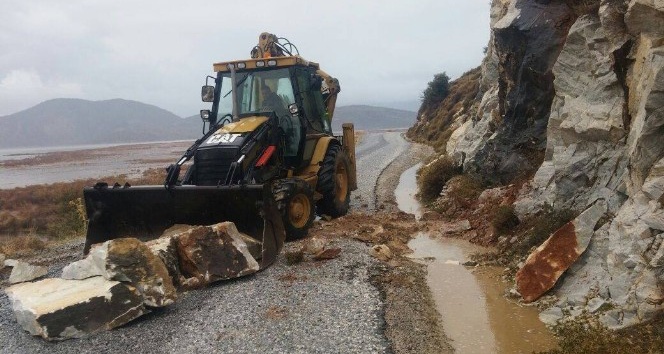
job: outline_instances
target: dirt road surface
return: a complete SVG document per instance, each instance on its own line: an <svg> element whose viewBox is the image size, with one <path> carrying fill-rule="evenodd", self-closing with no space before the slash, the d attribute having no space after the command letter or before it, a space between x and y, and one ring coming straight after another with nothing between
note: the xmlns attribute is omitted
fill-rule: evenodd
<svg viewBox="0 0 664 354"><path fill-rule="evenodd" d="M423 279L426 270L417 265L387 265L369 255L371 243L358 241L353 236L366 224L379 227L393 211L393 192L401 173L425 154L426 148L411 145L402 138L400 132L369 133L364 135L357 149L357 159L359 190L353 193L352 207L353 213L345 223L343 219L316 222L309 235L324 239L330 247L339 247L342 251L340 257L326 261L314 261L307 258L302 263L288 265L282 253L275 265L257 274L233 281L223 282L204 289L183 293L175 304L155 311L118 329L84 338L51 343L29 335L18 326L5 293L0 292L0 353L30 353L39 352L60 353L83 352L123 353L130 352L151 353L174 352L241 353L321 353L450 352ZM35 257L31 261L49 266L51 276L57 276L63 266L79 257L81 242L72 242ZM304 241L287 243L285 251L298 250ZM8 275L6 270L0 273L3 289ZM375 209L387 210L379 213Z"/></svg>

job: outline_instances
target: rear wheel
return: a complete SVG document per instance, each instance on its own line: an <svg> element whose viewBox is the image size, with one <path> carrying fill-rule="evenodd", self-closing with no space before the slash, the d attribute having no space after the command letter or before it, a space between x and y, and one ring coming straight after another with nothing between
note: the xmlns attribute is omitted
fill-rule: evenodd
<svg viewBox="0 0 664 354"><path fill-rule="evenodd" d="M313 191L307 182L301 179L293 178L289 178L276 181L273 186L273 193L278 206L282 213L282 217L286 233L286 238L289 240L299 239L305 237L314 220L315 213L314 208Z"/></svg>
<svg viewBox="0 0 664 354"><path fill-rule="evenodd" d="M349 177L349 162L347 157L340 145L334 144L329 146L327 153L318 172L318 180L317 191L324 196L317 204L317 213L321 215L325 214L334 217L339 217L345 215L349 209L350 198Z"/></svg>

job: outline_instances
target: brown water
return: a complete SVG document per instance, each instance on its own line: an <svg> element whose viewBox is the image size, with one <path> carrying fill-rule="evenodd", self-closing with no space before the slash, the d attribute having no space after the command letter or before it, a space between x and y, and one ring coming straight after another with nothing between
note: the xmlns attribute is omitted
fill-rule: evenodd
<svg viewBox="0 0 664 354"><path fill-rule="evenodd" d="M427 233L419 233L408 245L415 252L409 257L428 265L427 281L443 321L443 327L457 353L528 353L554 348L556 344L555 338L538 318L537 308L522 306L503 297L507 284L501 280L501 269L494 267L467 267L462 265L471 254L485 252L489 250L462 240L447 238L432 239ZM417 166L408 170L402 175L395 195L414 196L416 189L414 179ZM416 217L420 212L419 203L413 198L396 198L400 209L409 212L416 209Z"/></svg>

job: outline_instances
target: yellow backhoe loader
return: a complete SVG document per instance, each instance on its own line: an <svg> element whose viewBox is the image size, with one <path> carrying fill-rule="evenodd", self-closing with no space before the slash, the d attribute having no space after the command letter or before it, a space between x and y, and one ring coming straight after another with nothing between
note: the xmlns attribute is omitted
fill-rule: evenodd
<svg viewBox="0 0 664 354"><path fill-rule="evenodd" d="M286 238L296 239L305 236L316 214L338 217L348 212L351 191L356 189L354 128L352 124L343 124L342 136L335 136L331 129L337 95L340 90L338 81L320 69L319 64L301 58L296 47L287 40L268 33L261 33L258 44L252 50L250 59L216 63L212 65L216 76L208 76L202 90L202 101L211 103L211 108L201 111L204 133L175 164L169 166L164 184L155 186L135 186L100 183L84 189L86 211L89 220L85 251L93 244L121 237L156 238L174 224L207 225L225 221L234 221L239 231L262 243L262 253L257 257L262 269L274 261ZM180 171L183 166L188 167L181 178Z"/></svg>

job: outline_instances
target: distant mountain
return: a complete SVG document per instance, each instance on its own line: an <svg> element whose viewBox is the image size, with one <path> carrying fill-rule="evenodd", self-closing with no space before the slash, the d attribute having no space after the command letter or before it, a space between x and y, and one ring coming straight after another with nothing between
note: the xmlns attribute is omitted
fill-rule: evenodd
<svg viewBox="0 0 664 354"><path fill-rule="evenodd" d="M347 122L352 122L357 130L370 130L383 129L406 128L411 126L415 123L417 112L389 108L364 105L349 105L349 106L336 107L333 119L333 130L337 131L341 130L341 124Z"/></svg>
<svg viewBox="0 0 664 354"><path fill-rule="evenodd" d="M140 142L185 139L193 139L200 136L202 123L191 119L183 119L170 112L155 106L134 101L118 99L99 101L91 101L79 99L53 99L39 104L26 110L0 118L0 148L27 147L44 147L92 144Z"/></svg>
<svg viewBox="0 0 664 354"><path fill-rule="evenodd" d="M201 136L202 124L198 116L183 118L158 107L134 101L119 99L100 101L92 101L80 99L53 99L39 104L33 107L11 115L0 117L0 148L69 146L98 144L143 142L188 139L195 139ZM412 126L415 121L416 112L379 107L359 105L337 107L333 123L333 130L340 131L343 122L354 122L356 129L362 130L404 128Z"/></svg>

